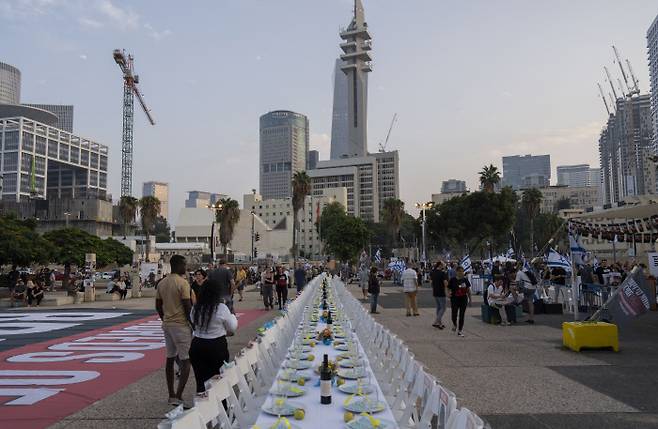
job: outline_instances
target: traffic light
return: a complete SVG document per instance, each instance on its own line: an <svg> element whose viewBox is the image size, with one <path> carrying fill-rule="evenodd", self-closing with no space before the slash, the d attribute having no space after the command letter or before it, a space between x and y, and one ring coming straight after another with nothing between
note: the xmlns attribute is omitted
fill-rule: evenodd
<svg viewBox="0 0 658 429"><path fill-rule="evenodd" d="M255 240L257 243L260 239L260 234L257 232L255 235Z"/></svg>
<svg viewBox="0 0 658 429"><path fill-rule="evenodd" d="M257 258L258 256L258 249L256 248L254 248L254 258Z"/></svg>

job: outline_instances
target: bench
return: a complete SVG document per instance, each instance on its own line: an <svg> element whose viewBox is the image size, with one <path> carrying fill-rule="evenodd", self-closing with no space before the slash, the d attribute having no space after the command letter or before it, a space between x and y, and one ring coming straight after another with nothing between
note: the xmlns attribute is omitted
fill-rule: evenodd
<svg viewBox="0 0 658 429"><path fill-rule="evenodd" d="M156 289L154 288L142 288L141 293L141 297L154 298L155 298L156 294Z"/></svg>
<svg viewBox="0 0 658 429"><path fill-rule="evenodd" d="M60 293L56 294L52 294L46 293L40 305L43 306L59 306L64 305L71 304L75 303L75 297L61 294Z"/></svg>

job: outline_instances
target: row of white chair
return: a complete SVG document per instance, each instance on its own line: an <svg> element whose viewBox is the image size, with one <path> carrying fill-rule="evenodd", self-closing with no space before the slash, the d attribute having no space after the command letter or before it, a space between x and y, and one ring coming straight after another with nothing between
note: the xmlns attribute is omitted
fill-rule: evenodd
<svg viewBox="0 0 658 429"><path fill-rule="evenodd" d="M413 354L399 337L374 320L365 307L350 293L342 282L337 278L333 280L342 305L351 318L353 327L362 345L381 388L400 428L427 429L434 427L450 429L460 429L465 428L482 429L486 424L473 412L465 408L458 409L456 395L446 388L432 375L426 372L423 367L415 358Z"/></svg>
<svg viewBox="0 0 658 429"><path fill-rule="evenodd" d="M274 320L272 326L236 356L234 360L222 367L221 374L206 382L206 393L195 395L193 408L184 411L181 405L168 414L166 419L158 423L158 429L205 429L209 428L232 429L248 429L254 424L287 351L287 345L291 343L296 329L302 319L304 307L310 302L312 291L325 275L321 275L315 278L301 294L287 306L287 311L283 316Z"/></svg>

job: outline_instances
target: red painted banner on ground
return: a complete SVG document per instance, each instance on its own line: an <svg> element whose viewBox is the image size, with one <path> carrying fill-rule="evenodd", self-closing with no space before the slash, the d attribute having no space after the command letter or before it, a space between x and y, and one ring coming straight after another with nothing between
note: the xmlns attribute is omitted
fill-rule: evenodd
<svg viewBox="0 0 658 429"><path fill-rule="evenodd" d="M72 414L138 380L163 366L165 357L163 336L159 319L152 316L100 329L92 330L76 335L16 348L0 353L0 427L20 429L44 428ZM246 326L265 313L261 310L237 311L240 326Z"/></svg>

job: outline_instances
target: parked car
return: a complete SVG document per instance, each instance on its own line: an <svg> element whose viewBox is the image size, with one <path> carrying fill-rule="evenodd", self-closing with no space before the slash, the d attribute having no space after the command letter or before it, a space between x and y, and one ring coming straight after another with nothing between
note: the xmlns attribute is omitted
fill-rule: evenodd
<svg viewBox="0 0 658 429"><path fill-rule="evenodd" d="M111 280L113 277L114 273L112 272L103 272L101 276L102 279Z"/></svg>

